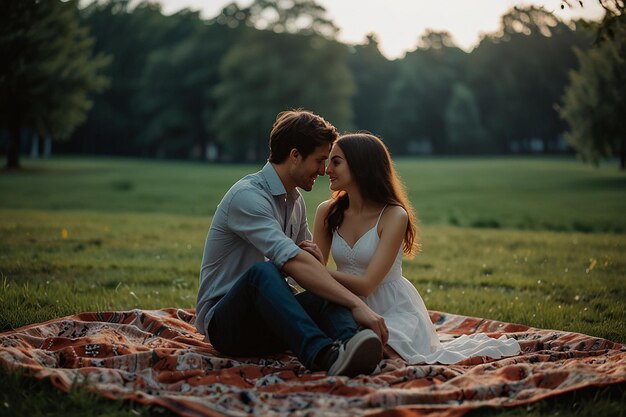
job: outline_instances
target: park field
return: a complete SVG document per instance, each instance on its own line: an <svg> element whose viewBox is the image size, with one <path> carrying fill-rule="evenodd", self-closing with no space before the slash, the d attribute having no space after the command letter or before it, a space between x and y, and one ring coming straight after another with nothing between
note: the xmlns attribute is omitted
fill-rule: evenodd
<svg viewBox="0 0 626 417"><path fill-rule="evenodd" d="M613 163L594 168L570 158L422 158L397 160L396 164L420 220L421 253L404 263L404 275L416 285L429 309L525 324L536 327L574 331L626 343L626 175ZM216 205L229 187L244 174L258 170L260 166L118 159L56 158L45 161L24 161L22 171L0 171L0 331L83 311L194 307L203 244ZM68 395L57 392L44 383L3 373L0 384L0 415L163 415L162 411L129 404L114 404L79 390ZM519 410L495 411L503 415L624 415L624 386L570 395L565 403L553 399ZM317 205L329 196L327 177L319 178L313 191L304 194L311 222Z"/></svg>

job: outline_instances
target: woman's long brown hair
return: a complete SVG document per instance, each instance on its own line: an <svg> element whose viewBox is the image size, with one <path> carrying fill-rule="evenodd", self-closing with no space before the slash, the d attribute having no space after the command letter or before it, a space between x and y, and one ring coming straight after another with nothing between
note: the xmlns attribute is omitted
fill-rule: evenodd
<svg viewBox="0 0 626 417"><path fill-rule="evenodd" d="M339 146L344 154L352 176L358 186L364 200L370 201L382 204L402 206L409 216L403 244L403 252L410 256L420 251L420 245L418 239L415 213L407 197L405 188L396 173L387 147L380 138L368 133L358 133L341 136L332 146ZM340 227L343 221L345 211L349 205L349 196L343 191L333 192L331 205L325 222L326 230L330 233Z"/></svg>

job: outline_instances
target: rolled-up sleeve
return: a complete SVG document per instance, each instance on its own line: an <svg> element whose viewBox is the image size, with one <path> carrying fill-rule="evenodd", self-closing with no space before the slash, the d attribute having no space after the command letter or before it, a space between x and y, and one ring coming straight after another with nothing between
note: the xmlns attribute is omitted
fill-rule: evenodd
<svg viewBox="0 0 626 417"><path fill-rule="evenodd" d="M306 207L303 199L301 197L293 210L297 212L295 217L300 220L298 224L294 225L297 227L298 233L296 238L296 242L299 243L305 240L311 240L312 238L311 234L309 230L308 225L306 214Z"/></svg>
<svg viewBox="0 0 626 417"><path fill-rule="evenodd" d="M272 205L268 198L256 190L252 189L244 189L239 191L233 196L227 209L228 215L227 223L230 229L240 237L251 244L269 260L281 269L286 262L297 255L301 249L289 238L285 235L273 213Z"/></svg>

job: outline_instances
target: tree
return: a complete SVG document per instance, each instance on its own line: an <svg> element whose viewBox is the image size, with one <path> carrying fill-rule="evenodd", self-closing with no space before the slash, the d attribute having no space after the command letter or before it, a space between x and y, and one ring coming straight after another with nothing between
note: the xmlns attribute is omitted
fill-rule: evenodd
<svg viewBox="0 0 626 417"><path fill-rule="evenodd" d="M7 168L19 168L20 134L21 128L30 128L42 136L50 136L57 140L67 139L75 128L83 122L92 103L88 96L92 92L102 91L109 81L101 73L111 60L104 54L92 55L94 41L86 28L80 25L78 17L78 0L61 1L57 0L9 0L4 2L0 22L0 53L5 62L0 68L0 126L8 128L10 138L7 162Z"/></svg>
<svg viewBox="0 0 626 417"><path fill-rule="evenodd" d="M544 150L549 151L557 148L557 141L564 128L555 109L567 81L567 71L577 65L572 46L587 47L590 42L588 34L582 29L580 24L569 26L542 8L529 7L525 8L513 8L502 17L499 32L484 37L479 45L470 55L467 82L477 99L487 133L499 152L508 153L516 146L523 151L530 151L530 141L535 138L543 140Z"/></svg>
<svg viewBox="0 0 626 417"><path fill-rule="evenodd" d="M231 48L222 61L220 68L220 82L213 91L218 105L212 121L212 128L218 135L219 142L231 159L242 160L259 160L267 154L267 134L278 112L291 108L305 108L324 116L342 131L352 128L352 117L350 98L354 90L354 83L347 64L347 48L343 45L316 35L287 34L249 28L246 34Z"/></svg>
<svg viewBox="0 0 626 417"><path fill-rule="evenodd" d="M141 143L136 140L144 129L148 121L140 106L142 91L142 78L149 55L158 48L165 48L182 40L190 30L188 22L192 18L184 11L168 17L163 15L158 4L125 0L105 0L91 3L80 11L82 22L90 28L96 39L95 50L113 57L113 61L106 71L106 75L111 79L111 85L105 92L94 97L94 108L84 124L74 133L71 146L83 153L115 154L120 155L141 155L144 150Z"/></svg>
<svg viewBox="0 0 626 417"><path fill-rule="evenodd" d="M355 117L354 124L360 129L366 130L379 135L383 134L386 125L386 121L383 112L383 104L397 71L395 63L388 60L381 54L375 35L371 34L367 36L366 44L354 46L350 53L348 63L356 84L356 92L351 101Z"/></svg>
<svg viewBox="0 0 626 417"><path fill-rule="evenodd" d="M401 154L408 152L409 141L430 141L430 138L426 137L422 127L424 123L424 103L422 99L426 88L424 80L406 62L400 61L396 78L390 85L388 92L383 103L383 114L386 124L384 131L385 141L392 152Z"/></svg>
<svg viewBox="0 0 626 417"><path fill-rule="evenodd" d="M600 159L620 155L620 169L626 169L626 124L622 121L626 111L626 75L623 71L626 67L626 19L623 2L616 2L618 7L607 10L607 14L597 30L597 39L595 45L586 51L576 50L580 66L578 70L570 72L570 83L566 88L560 113L570 126L565 135L566 139L577 151L583 160L598 164Z"/></svg>
<svg viewBox="0 0 626 417"><path fill-rule="evenodd" d="M451 153L479 153L487 151L488 147L487 139L482 125L478 107L472 91L462 83L458 83L453 86L451 98L446 108L445 114L446 132L449 150Z"/></svg>
<svg viewBox="0 0 626 417"><path fill-rule="evenodd" d="M204 155L206 147L216 142L216 137L208 122L215 110L217 105L214 97L210 94L211 88L219 82L218 65L237 34L237 30L218 23L205 24L196 12L183 15L174 15L167 18L179 20L179 24L189 28L189 33L178 42L153 50L147 58L141 81L141 88L136 103L145 121L144 127L135 140L140 145L143 154L173 157L188 157L199 158Z"/></svg>
<svg viewBox="0 0 626 417"><path fill-rule="evenodd" d="M200 157L208 143L215 143L216 137L209 124L217 104L210 91L219 81L219 64L246 25L246 14L234 3L224 8L219 16L209 21L203 20L197 12L185 9L165 17L158 3L138 2L126 0L104 0L91 3L81 10L81 19L89 26L96 37L95 50L112 55L113 61L106 72L112 83L108 90L94 98L94 107L85 124L76 130L70 143L64 145L64 151L101 154L174 157Z"/></svg>
<svg viewBox="0 0 626 417"><path fill-rule="evenodd" d="M354 81L347 65L348 53L346 46L331 39L338 29L325 16L326 10L311 0L255 0L250 7L241 9L234 4L227 6L216 20L232 27L245 26L239 37L220 63L220 82L213 88L213 97L217 102L216 110L210 118L210 129L216 133L219 144L231 160L259 160L267 154L267 134L278 112L291 108L305 108L318 113L328 119L342 131L352 128L352 112L349 100L354 91Z"/></svg>
<svg viewBox="0 0 626 417"><path fill-rule="evenodd" d="M387 128L385 136L396 151L401 153L407 150L408 140L428 141L436 153L447 153L444 113L451 96L452 86L458 81L463 81L462 75L467 54L453 44L451 35L446 32L427 31L422 37L417 49L407 54L399 63L399 72L390 87L388 96L385 103Z"/></svg>
<svg viewBox="0 0 626 417"><path fill-rule="evenodd" d="M267 30L271 30L277 33L297 33L305 35L309 35L316 34L325 37L329 39L334 38L339 29L330 19L326 18L326 9L312 0L255 0L250 6L243 11L243 16L247 17L248 22L258 29Z"/></svg>

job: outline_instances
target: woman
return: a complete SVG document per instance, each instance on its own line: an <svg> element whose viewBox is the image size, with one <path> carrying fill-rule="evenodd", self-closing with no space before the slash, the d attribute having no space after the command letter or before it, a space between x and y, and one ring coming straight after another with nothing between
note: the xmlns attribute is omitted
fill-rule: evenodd
<svg viewBox="0 0 626 417"><path fill-rule="evenodd" d="M439 340L424 303L414 286L402 276L402 255L414 255L419 249L416 232L416 219L403 187L395 173L388 150L380 139L370 134L359 133L342 136L333 145L327 170L333 195L331 199L320 204L316 213L313 239L319 248L326 264L331 252L338 270L329 269L332 276L352 292L362 297L375 312L383 316L389 331L389 339L386 351L388 357L400 357L409 363L454 363L471 356L488 356L496 358L517 354L521 350L515 339L494 339L482 334L461 337L443 344Z"/></svg>

